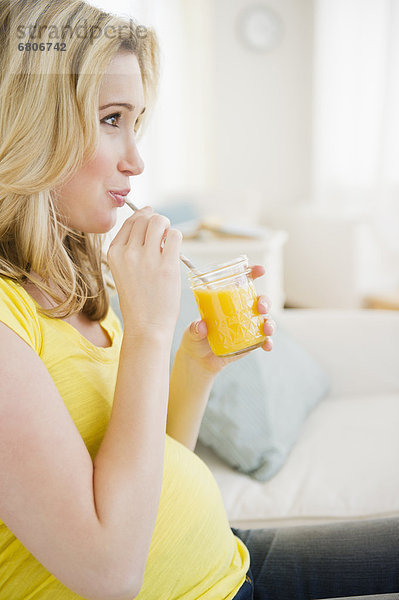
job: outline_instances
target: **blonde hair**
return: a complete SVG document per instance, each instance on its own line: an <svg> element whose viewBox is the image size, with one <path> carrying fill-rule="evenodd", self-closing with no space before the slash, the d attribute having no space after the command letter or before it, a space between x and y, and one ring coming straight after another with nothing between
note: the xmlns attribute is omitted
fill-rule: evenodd
<svg viewBox="0 0 399 600"><path fill-rule="evenodd" d="M120 52L135 53L140 67L147 110L140 124L140 136L148 119L149 107L154 103L158 78L158 44L154 32L129 20L107 13L80 0L0 0L0 275L22 284L30 280L58 304L53 308L40 310L43 314L55 318L62 318L81 311L93 320L103 319L108 310L107 265L103 250L105 235L74 231L65 225L57 211L54 191L95 154L99 138L98 97L102 76L113 57ZM48 282L54 282L62 295L57 295ZM33 273L39 274L42 282L33 277Z"/></svg>

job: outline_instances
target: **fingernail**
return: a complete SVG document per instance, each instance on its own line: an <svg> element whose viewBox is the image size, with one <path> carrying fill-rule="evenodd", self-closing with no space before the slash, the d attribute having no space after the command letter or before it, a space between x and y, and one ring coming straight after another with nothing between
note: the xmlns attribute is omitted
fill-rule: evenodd
<svg viewBox="0 0 399 600"><path fill-rule="evenodd" d="M270 338L268 336L263 346L263 348L267 351L271 351L273 348L273 340Z"/></svg>
<svg viewBox="0 0 399 600"><path fill-rule="evenodd" d="M265 328L267 329L268 333L268 335L273 335L274 331L275 333L276 326L275 322L271 320L265 322Z"/></svg>

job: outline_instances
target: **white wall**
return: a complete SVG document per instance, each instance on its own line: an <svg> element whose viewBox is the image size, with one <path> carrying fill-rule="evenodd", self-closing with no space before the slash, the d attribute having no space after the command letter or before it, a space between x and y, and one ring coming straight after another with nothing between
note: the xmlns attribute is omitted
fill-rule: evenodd
<svg viewBox="0 0 399 600"><path fill-rule="evenodd" d="M268 53L258 54L248 49L240 42L236 33L237 18L244 7L254 4L251 0L219 0L213 3L214 19L214 58L213 71L215 91L213 146L212 151L214 159L211 180L212 185L222 192L218 197L217 206L218 212L225 212L231 208L234 216L240 214L243 197L249 202L252 189L254 201L262 199L263 210L267 211L267 204L283 204L309 199L311 191L311 143L312 93L313 0L269 0L263 3L279 14L284 24L284 35L280 44Z"/></svg>

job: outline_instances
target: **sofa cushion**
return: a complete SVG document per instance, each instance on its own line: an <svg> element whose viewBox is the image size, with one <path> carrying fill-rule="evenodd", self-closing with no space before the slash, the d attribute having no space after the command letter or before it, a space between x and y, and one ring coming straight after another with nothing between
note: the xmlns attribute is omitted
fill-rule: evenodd
<svg viewBox="0 0 399 600"><path fill-rule="evenodd" d="M274 350L268 354L260 349L251 352L225 367L215 380L199 433L200 442L211 448L232 467L260 481L270 479L283 465L294 443L309 412L327 394L329 379L313 358L281 328L277 327L274 337ZM176 329L172 353L173 358L184 330L190 322L200 317L194 297L190 289L183 289L180 314Z"/></svg>
<svg viewBox="0 0 399 600"><path fill-rule="evenodd" d="M397 467L399 452L399 394L381 395L328 397L318 404L304 423L300 436L279 473L269 481L261 483L233 470L210 449L199 443L195 451L210 468L218 484L231 526L240 528L286 526L368 518L399 517L399 471Z"/></svg>

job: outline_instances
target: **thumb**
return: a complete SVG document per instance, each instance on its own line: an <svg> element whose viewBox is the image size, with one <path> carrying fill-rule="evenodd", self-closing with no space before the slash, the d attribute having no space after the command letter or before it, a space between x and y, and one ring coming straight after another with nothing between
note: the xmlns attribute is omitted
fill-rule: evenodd
<svg viewBox="0 0 399 600"><path fill-rule="evenodd" d="M189 328L190 333L193 338L197 340L200 340L206 337L207 333L207 329L206 326L205 321L201 320L197 320L197 321L192 322Z"/></svg>

